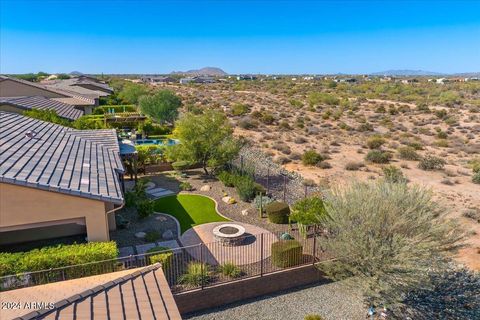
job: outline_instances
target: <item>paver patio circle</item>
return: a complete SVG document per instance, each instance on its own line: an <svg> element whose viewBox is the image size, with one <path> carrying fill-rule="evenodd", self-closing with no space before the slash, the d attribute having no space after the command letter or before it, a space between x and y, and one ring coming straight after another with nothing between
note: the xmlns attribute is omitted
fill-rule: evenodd
<svg viewBox="0 0 480 320"><path fill-rule="evenodd" d="M186 249L191 256L198 260L202 260L211 265L217 265L229 262L235 263L237 265L245 265L255 263L267 258L271 255L271 244L278 240L276 235L262 228L248 224L235 222L236 225L242 226L245 230L246 237L243 244L235 246L225 246L215 239L213 231L215 228L226 223L222 222L214 222L196 226L187 230L180 238L181 243ZM263 249L261 246L261 234L263 234ZM200 249L200 244L203 244L203 250Z"/></svg>

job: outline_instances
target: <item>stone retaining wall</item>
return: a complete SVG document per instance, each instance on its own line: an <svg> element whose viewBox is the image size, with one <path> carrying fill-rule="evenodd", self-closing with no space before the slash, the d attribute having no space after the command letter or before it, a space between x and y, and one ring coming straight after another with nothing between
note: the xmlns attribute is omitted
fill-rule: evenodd
<svg viewBox="0 0 480 320"><path fill-rule="evenodd" d="M312 265L308 265L292 269L277 272L265 275L245 279L204 288L192 291L175 294L174 298L181 314L186 314L220 306L231 303L272 293L305 285L316 283L323 283L327 282L318 269Z"/></svg>

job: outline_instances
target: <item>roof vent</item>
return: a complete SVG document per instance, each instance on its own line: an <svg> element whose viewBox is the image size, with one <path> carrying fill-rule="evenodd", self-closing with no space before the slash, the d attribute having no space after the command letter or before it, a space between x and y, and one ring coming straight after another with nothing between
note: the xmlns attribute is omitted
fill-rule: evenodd
<svg viewBox="0 0 480 320"><path fill-rule="evenodd" d="M37 134L38 133L33 130L30 130L26 132L25 135L26 137L31 139L35 138L35 137Z"/></svg>

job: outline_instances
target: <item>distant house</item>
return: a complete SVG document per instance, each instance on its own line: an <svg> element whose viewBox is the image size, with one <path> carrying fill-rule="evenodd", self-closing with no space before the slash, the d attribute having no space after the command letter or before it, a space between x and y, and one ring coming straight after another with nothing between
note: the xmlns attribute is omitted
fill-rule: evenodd
<svg viewBox="0 0 480 320"><path fill-rule="evenodd" d="M27 97L40 96L71 105L84 112L84 114L88 114L92 113L93 108L99 104L99 97L90 90L88 91L91 95L84 94L74 91L69 88L60 88L18 79L4 76L0 76L0 97ZM89 90L87 89L81 88L78 90Z"/></svg>
<svg viewBox="0 0 480 320"><path fill-rule="evenodd" d="M439 84L444 84L450 82L449 79L445 78L438 78L440 79L436 79L436 83Z"/></svg>
<svg viewBox="0 0 480 320"><path fill-rule="evenodd" d="M160 83L172 83L179 82L175 78L167 76L161 77L156 77L152 76L150 77L142 77L141 79L143 83L152 84L154 85Z"/></svg>
<svg viewBox="0 0 480 320"><path fill-rule="evenodd" d="M408 78L410 79L403 79L402 78L401 83L406 84L418 83L419 82L418 79L412 78Z"/></svg>
<svg viewBox="0 0 480 320"><path fill-rule="evenodd" d="M235 78L240 81L241 80L256 80L257 78L257 76L253 75L239 75Z"/></svg>
<svg viewBox="0 0 480 320"><path fill-rule="evenodd" d="M357 79L353 78L342 78L338 79L334 79L335 82L340 83L353 83L357 82Z"/></svg>
<svg viewBox="0 0 480 320"><path fill-rule="evenodd" d="M194 76L196 77L191 77L181 78L179 82L181 83L179 84L198 83L215 83L216 81L216 79L212 77L208 76Z"/></svg>
<svg viewBox="0 0 480 320"><path fill-rule="evenodd" d="M122 190L124 169L120 159L119 150L115 130L91 130L81 131L7 112L0 112L0 143L2 150L0 180L0 245L80 234L86 234L89 241L109 241L109 231L115 229L115 211L122 207L124 200Z"/></svg>
<svg viewBox="0 0 480 320"><path fill-rule="evenodd" d="M76 108L72 105L41 96L32 96L28 97L0 97L0 111L4 111L16 113L21 114L25 111L34 109L41 110L54 110L59 117L72 121L77 119L83 115L83 111Z"/></svg>

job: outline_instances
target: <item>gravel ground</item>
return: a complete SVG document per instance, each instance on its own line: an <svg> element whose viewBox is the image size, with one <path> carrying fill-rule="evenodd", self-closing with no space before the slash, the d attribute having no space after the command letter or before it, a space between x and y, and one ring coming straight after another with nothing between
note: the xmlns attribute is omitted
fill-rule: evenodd
<svg viewBox="0 0 480 320"><path fill-rule="evenodd" d="M367 309L363 304L359 295L357 295L342 282L336 282L327 284L305 287L294 290L281 292L274 295L270 295L259 298L247 300L195 314L188 315L183 319L202 320L242 320L246 319L265 320L303 320L305 315L310 314L319 314L323 319L332 320L348 320L365 319Z"/></svg>
<svg viewBox="0 0 480 320"><path fill-rule="evenodd" d="M201 169L187 171L189 177L185 178L178 178L179 180L189 182L195 190L189 193L204 195L211 197L218 203L218 211L223 215L232 220L244 223L251 224L261 227L273 232L288 231L288 225L279 225L268 222L267 218L261 218L258 216L258 212L251 203L247 203L240 200L235 188L226 187L219 181L217 179L205 176L202 169ZM175 191L175 185L180 184L172 178L173 173L164 173L148 177L158 186ZM226 204L221 200L224 193L226 193L238 202L234 204ZM212 189L208 191L200 191L200 188L205 185L209 185ZM249 210L249 214L245 216L240 213L245 209Z"/></svg>
<svg viewBox="0 0 480 320"><path fill-rule="evenodd" d="M165 215L152 215L149 217L143 219L139 219L135 208L124 208L118 213L131 222L127 229L120 229L110 232L110 238L117 243L117 247L121 247L144 244L147 243L144 239L135 238L135 233L142 231L142 232L157 231L160 235L167 230L171 230L174 234L174 238L178 239L177 230L177 225L175 221L172 217ZM161 238L156 241L169 240L171 239L161 239Z"/></svg>

